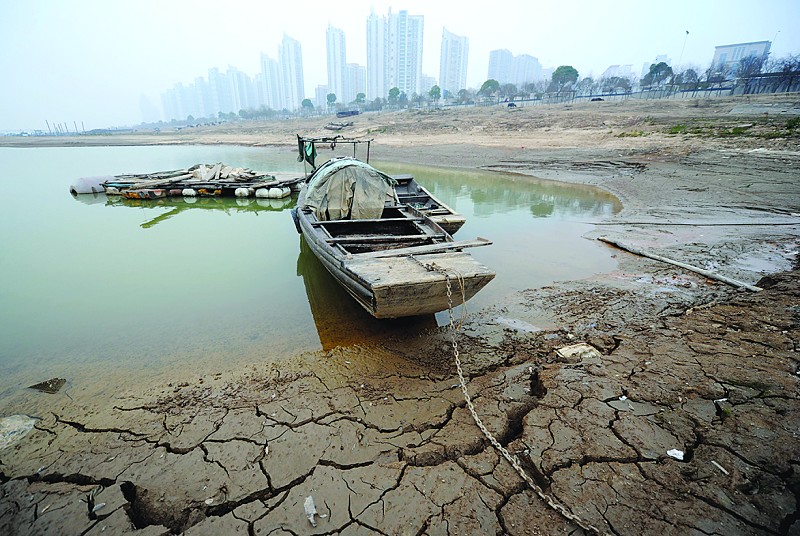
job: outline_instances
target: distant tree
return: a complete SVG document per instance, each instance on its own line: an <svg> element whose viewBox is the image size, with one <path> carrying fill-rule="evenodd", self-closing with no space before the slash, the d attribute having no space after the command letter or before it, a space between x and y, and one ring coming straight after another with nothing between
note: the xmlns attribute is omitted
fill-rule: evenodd
<svg viewBox="0 0 800 536"><path fill-rule="evenodd" d="M473 92L467 89L460 89L457 94L458 100L459 103L464 104L474 99L474 95Z"/></svg>
<svg viewBox="0 0 800 536"><path fill-rule="evenodd" d="M748 56L740 60L736 67L736 75L743 78L754 76L761 73L766 59L762 56L748 55Z"/></svg>
<svg viewBox="0 0 800 536"><path fill-rule="evenodd" d="M186 120L188 124L189 123L193 123L195 120L195 119L192 115L188 115Z"/></svg>
<svg viewBox="0 0 800 536"><path fill-rule="evenodd" d="M585 77L579 81L575 86L578 91L582 94L591 94L596 85L594 81L591 77Z"/></svg>
<svg viewBox="0 0 800 536"><path fill-rule="evenodd" d="M388 95L388 102L391 104L397 104L400 94L401 93L399 88L397 87L393 87L389 90Z"/></svg>
<svg viewBox="0 0 800 536"><path fill-rule="evenodd" d="M514 97L518 94L518 90L516 85L511 83L506 83L501 86L499 92L501 96L505 97L510 99Z"/></svg>
<svg viewBox="0 0 800 536"><path fill-rule="evenodd" d="M333 93L328 93L326 97L328 108L331 108L337 100L337 96Z"/></svg>
<svg viewBox="0 0 800 536"><path fill-rule="evenodd" d="M615 76L607 78L601 80L601 87L603 92L617 93L618 92L627 92L631 90L631 81L627 78Z"/></svg>
<svg viewBox="0 0 800 536"><path fill-rule="evenodd" d="M368 111L380 111L383 107L385 103L385 99L378 97L372 101L365 104L364 110Z"/></svg>
<svg viewBox="0 0 800 536"><path fill-rule="evenodd" d="M765 70L769 73L777 73L781 76L775 76L772 80L771 91L775 92L780 91L790 91L800 78L800 54L791 54L784 57L771 60L766 63Z"/></svg>
<svg viewBox="0 0 800 536"><path fill-rule="evenodd" d="M361 92L360 92L356 95L355 102L358 104L364 104L366 97L365 93Z"/></svg>
<svg viewBox="0 0 800 536"><path fill-rule="evenodd" d="M500 89L500 85L498 81L493 79L487 79L483 84L478 92L478 95L487 97L496 94Z"/></svg>
<svg viewBox="0 0 800 536"><path fill-rule="evenodd" d="M728 80L732 70L728 64L720 63L721 64L709 66L705 73L705 77L708 84L720 84Z"/></svg>
<svg viewBox="0 0 800 536"><path fill-rule="evenodd" d="M673 77L673 71L671 67L664 62L660 62L657 64L651 64L649 71L641 80L640 83L643 86L661 86Z"/></svg>
<svg viewBox="0 0 800 536"><path fill-rule="evenodd" d="M580 74L578 72L574 67L566 65L561 65L552 73L551 82L548 88L548 92L552 92L554 91L559 92L567 87L576 83Z"/></svg>
<svg viewBox="0 0 800 536"><path fill-rule="evenodd" d="M675 83L683 85L695 85L699 80L699 75L695 69L689 68L680 73L675 76Z"/></svg>
<svg viewBox="0 0 800 536"><path fill-rule="evenodd" d="M407 107L408 105L409 99L406 93L405 92L401 92L398 98L398 103L400 107Z"/></svg>
<svg viewBox="0 0 800 536"><path fill-rule="evenodd" d="M439 86L438 85L434 85L429 91L429 95L434 102L438 102L441 97L441 90Z"/></svg>
<svg viewBox="0 0 800 536"><path fill-rule="evenodd" d="M305 98L301 103L301 107L303 111L303 112L307 113L312 111L314 110L314 106L311 100L307 98Z"/></svg>

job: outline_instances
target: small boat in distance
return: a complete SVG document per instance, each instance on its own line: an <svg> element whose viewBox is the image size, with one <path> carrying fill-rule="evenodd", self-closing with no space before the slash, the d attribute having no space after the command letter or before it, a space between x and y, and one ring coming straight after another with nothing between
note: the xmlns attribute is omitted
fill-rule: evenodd
<svg viewBox="0 0 800 536"><path fill-rule="evenodd" d="M376 318L392 318L430 314L449 309L448 287L450 283L455 306L472 297L495 277L495 273L474 259L465 249L492 244L487 239L455 241L450 234L431 218L410 204L403 203L395 189L398 181L356 158L342 157L330 160L315 169L300 192L296 209L292 212L298 231L302 233L309 247L323 265L353 298Z"/></svg>

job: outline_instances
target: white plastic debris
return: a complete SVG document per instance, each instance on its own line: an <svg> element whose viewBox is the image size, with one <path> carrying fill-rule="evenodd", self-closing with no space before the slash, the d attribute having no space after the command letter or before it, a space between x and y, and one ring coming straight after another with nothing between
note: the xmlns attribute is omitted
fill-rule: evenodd
<svg viewBox="0 0 800 536"><path fill-rule="evenodd" d="M676 449L671 449L667 451L667 455L671 457L680 461L683 461L684 457L684 453L682 450Z"/></svg>
<svg viewBox="0 0 800 536"><path fill-rule="evenodd" d="M18 441L33 429L36 419L25 415L11 415L11 416L0 418L0 450L10 446Z"/></svg>
<svg viewBox="0 0 800 536"><path fill-rule="evenodd" d="M620 402L621 401L625 401L627 400L627 396L623 395L619 397Z"/></svg>
<svg viewBox="0 0 800 536"><path fill-rule="evenodd" d="M563 347L556 350L557 355L561 358L570 363L576 363L590 359L601 359L602 356L598 350L589 344L585 343L577 343L575 344Z"/></svg>
<svg viewBox="0 0 800 536"><path fill-rule="evenodd" d="M206 505L210 505L213 504L214 500L213 498L209 498L204 501Z"/></svg>
<svg viewBox="0 0 800 536"><path fill-rule="evenodd" d="M92 510L92 513L96 513L97 512L101 509L106 506L106 503L102 502L95 505Z"/></svg>
<svg viewBox="0 0 800 536"><path fill-rule="evenodd" d="M726 475L729 475L729 473L724 467L714 460L711 460L711 464L718 469L723 473Z"/></svg>
<svg viewBox="0 0 800 536"><path fill-rule="evenodd" d="M315 520L315 516L317 513L312 495L305 498L304 506L304 510L307 517L312 527L318 526Z"/></svg>

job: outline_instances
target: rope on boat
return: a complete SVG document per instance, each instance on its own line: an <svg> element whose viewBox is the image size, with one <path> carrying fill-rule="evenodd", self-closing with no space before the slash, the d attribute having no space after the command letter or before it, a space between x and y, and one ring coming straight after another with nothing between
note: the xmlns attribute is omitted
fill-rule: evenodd
<svg viewBox="0 0 800 536"><path fill-rule="evenodd" d="M451 335L451 342L461 389L468 408L477 426L492 445L511 465L519 475L530 487L549 507L557 512L566 519L574 523L587 532L599 535L604 534L601 530L584 521L577 515L571 512L552 497L544 492L540 486L536 484L532 477L522 468L516 456L514 456L504 447L500 443L486 427L478 415L468 391L461 363L456 335L462 324L464 315L456 328L453 310L451 275L449 271L433 263L424 263L410 254L409 258L430 271L435 271L442 274L446 280L448 302L449 324ZM462 276L453 270L460 287L462 296L462 303L465 307L464 285Z"/></svg>

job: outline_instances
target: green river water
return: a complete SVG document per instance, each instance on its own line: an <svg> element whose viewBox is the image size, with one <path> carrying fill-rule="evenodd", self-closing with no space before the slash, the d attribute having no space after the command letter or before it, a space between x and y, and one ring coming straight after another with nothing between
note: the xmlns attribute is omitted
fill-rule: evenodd
<svg viewBox="0 0 800 536"><path fill-rule="evenodd" d="M116 381L134 385L171 368L190 369L199 374L285 360L305 351L372 342L389 333L417 333L445 322L446 315L409 321L376 321L354 303L302 245L289 213L295 197L286 200L182 199L134 202L100 195L72 197L67 190L77 177L167 170L218 162L265 171L303 172L291 149L214 146L161 146L153 147L123 147L0 149L2 192L0 216L0 401L14 397L30 385L54 377L64 377L75 390L103 381L113 393ZM411 173L440 199L468 218L457 239L490 238L494 245L472 250L473 256L497 272L497 277L469 303L470 311L491 305L515 291L612 270L616 266L607 248L581 236L592 228L587 222L620 210L618 200L600 190L503 174L371 163L388 173Z"/></svg>

